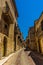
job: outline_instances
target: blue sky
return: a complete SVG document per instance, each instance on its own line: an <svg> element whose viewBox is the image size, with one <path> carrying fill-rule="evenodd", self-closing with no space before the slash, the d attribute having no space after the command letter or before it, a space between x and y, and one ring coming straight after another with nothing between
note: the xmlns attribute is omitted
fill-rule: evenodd
<svg viewBox="0 0 43 65"><path fill-rule="evenodd" d="M43 10L43 0L15 0L16 2L16 4L18 12L19 18L18 16L17 22L18 20L18 24L20 28L20 29L23 34L24 39L26 39L26 37L28 34L29 27L33 26L34 24L34 20L38 19L40 16Z"/></svg>

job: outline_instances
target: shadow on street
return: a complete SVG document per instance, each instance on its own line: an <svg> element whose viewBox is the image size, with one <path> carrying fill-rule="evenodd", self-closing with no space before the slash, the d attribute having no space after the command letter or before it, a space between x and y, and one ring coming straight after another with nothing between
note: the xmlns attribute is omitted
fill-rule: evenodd
<svg viewBox="0 0 43 65"><path fill-rule="evenodd" d="M36 65L43 65L43 56L36 52L32 52L34 51L30 52L31 53L27 56L31 56Z"/></svg>

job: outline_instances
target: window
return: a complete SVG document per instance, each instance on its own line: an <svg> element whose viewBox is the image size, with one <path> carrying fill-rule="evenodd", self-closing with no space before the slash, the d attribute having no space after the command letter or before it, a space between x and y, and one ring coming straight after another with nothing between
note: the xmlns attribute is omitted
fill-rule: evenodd
<svg viewBox="0 0 43 65"><path fill-rule="evenodd" d="M22 40L20 39L21 44L22 42Z"/></svg>
<svg viewBox="0 0 43 65"><path fill-rule="evenodd" d="M7 24L5 24L5 29L7 29Z"/></svg>
<svg viewBox="0 0 43 65"><path fill-rule="evenodd" d="M20 39L20 36L18 36L18 39Z"/></svg>
<svg viewBox="0 0 43 65"><path fill-rule="evenodd" d="M9 28L7 24L5 22L4 27L4 32L3 33L8 36L9 30Z"/></svg>

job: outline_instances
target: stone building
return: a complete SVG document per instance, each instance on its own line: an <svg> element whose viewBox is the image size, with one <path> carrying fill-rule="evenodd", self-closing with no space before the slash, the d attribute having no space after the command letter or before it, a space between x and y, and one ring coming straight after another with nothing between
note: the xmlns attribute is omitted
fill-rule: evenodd
<svg viewBox="0 0 43 65"><path fill-rule="evenodd" d="M25 42L25 47L29 47L29 36L27 36Z"/></svg>
<svg viewBox="0 0 43 65"><path fill-rule="evenodd" d="M35 37L37 46L37 50L38 52L43 54L43 11L39 19L35 21Z"/></svg>
<svg viewBox="0 0 43 65"><path fill-rule="evenodd" d="M39 18L40 19L35 20L34 26L32 27L30 27L27 38L25 43L27 44L25 45L28 45L30 49L34 50L42 54L43 54L43 11L41 15ZM29 44L28 42L29 40Z"/></svg>
<svg viewBox="0 0 43 65"><path fill-rule="evenodd" d="M22 35L18 26L17 25L17 29L16 40L16 50L18 50L22 48L23 46L23 42L22 44L23 40Z"/></svg>
<svg viewBox="0 0 43 65"><path fill-rule="evenodd" d="M17 24L16 18L18 17L18 13L16 8L15 1L13 0L0 0L0 59L4 56L6 56L13 52L14 52L15 45L14 47L15 42L14 38L15 36L14 31L15 33L15 24Z"/></svg>
<svg viewBox="0 0 43 65"><path fill-rule="evenodd" d="M29 41L29 48L33 50L36 50L36 46L35 39L35 32L34 27L30 27L28 34L29 36L28 35Z"/></svg>

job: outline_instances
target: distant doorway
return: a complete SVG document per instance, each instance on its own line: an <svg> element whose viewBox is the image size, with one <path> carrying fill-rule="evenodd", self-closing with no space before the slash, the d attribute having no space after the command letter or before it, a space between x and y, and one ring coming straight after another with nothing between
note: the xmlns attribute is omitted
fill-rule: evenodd
<svg viewBox="0 0 43 65"><path fill-rule="evenodd" d="M6 56L7 46L7 39L8 38L4 37L4 42L3 40L4 44L4 52L3 56Z"/></svg>
<svg viewBox="0 0 43 65"><path fill-rule="evenodd" d="M40 54L41 53L41 49L40 42L40 38L38 41L39 49Z"/></svg>

